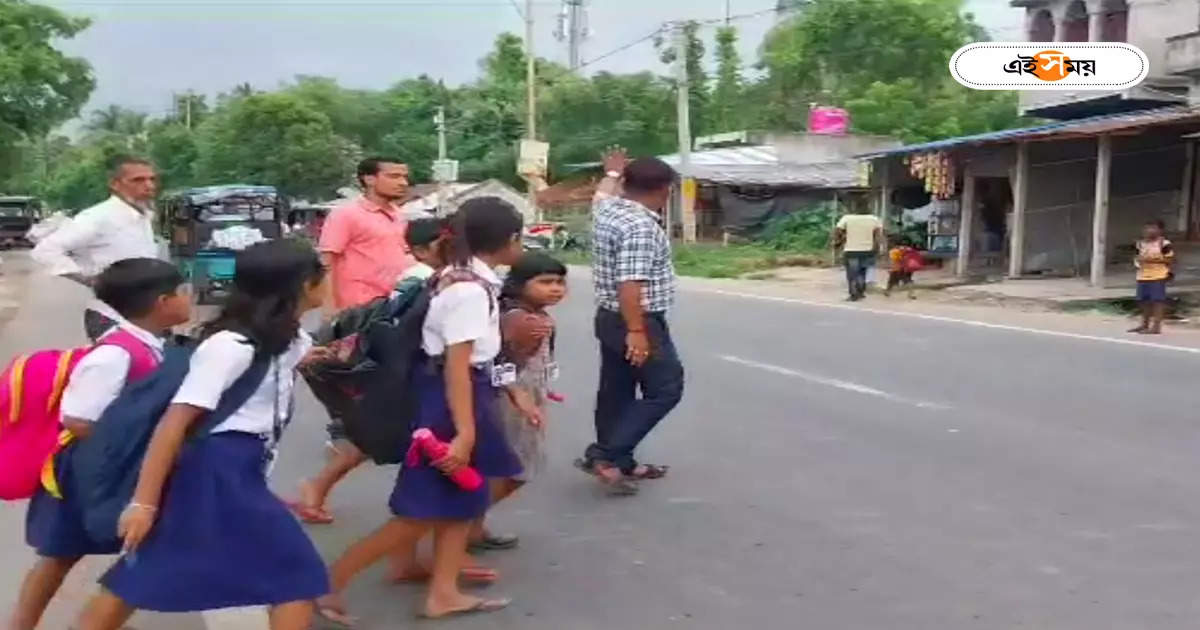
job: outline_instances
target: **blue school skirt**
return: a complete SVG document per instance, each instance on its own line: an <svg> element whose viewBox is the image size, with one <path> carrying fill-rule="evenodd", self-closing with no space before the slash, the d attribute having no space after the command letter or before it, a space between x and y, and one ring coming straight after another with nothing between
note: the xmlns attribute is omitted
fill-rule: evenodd
<svg viewBox="0 0 1200 630"><path fill-rule="evenodd" d="M157 522L136 552L124 556L99 580L106 589L134 608L159 612L190 612L236 607L272 605L311 600L331 591L326 568L316 549L288 508L269 490L263 471L265 444L258 436L242 433L220 433L186 446L165 488Z"/></svg>
<svg viewBox="0 0 1200 630"><path fill-rule="evenodd" d="M90 555L112 555L120 552L122 545L120 540L99 542L90 538L83 525L83 513L72 471L72 454L75 444L71 443L55 454L55 473L63 499L54 498L41 485L29 502L26 517L26 541L41 557L68 558Z"/></svg>
<svg viewBox="0 0 1200 630"><path fill-rule="evenodd" d="M487 484L473 492L464 491L424 459L419 466L401 467L389 503L392 513L403 518L438 520L470 520L483 515L489 506L489 492ZM476 439L471 464L484 478L507 478L519 475L522 471L520 460L508 444L498 417L496 401L497 391L490 383L490 376L481 370L472 370ZM439 439L449 443L456 434L446 398L446 390L442 371L431 362L414 369L413 386L419 397L417 428L429 428Z"/></svg>

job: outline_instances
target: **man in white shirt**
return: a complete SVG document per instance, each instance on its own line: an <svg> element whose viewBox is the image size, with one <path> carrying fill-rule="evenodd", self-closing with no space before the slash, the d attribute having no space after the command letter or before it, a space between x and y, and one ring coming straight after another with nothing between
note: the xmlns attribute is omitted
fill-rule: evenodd
<svg viewBox="0 0 1200 630"><path fill-rule="evenodd" d="M129 156L118 156L109 163L109 188L112 194L108 199L77 214L72 220L37 244L32 254L34 260L45 267L49 273L70 279L90 287L94 278L115 261L131 258L159 258L159 251L153 228L153 202L157 194L158 178L153 165L147 161ZM84 325L89 338L94 341L123 319L111 307L98 300L93 300L85 310Z"/></svg>

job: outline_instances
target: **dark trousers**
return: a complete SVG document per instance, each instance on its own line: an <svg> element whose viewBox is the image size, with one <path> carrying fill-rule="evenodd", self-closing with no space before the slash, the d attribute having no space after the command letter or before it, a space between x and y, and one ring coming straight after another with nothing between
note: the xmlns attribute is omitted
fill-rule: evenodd
<svg viewBox="0 0 1200 630"><path fill-rule="evenodd" d="M641 367L634 367L626 358L626 326L620 313L599 309L595 318L595 334L600 343L601 367L595 412L596 442L587 448L586 459L609 462L628 473L636 467L635 449L663 418L675 408L682 398L684 386L684 370L673 342L665 316L660 313L645 314L647 332L651 345L651 356Z"/></svg>
<svg viewBox="0 0 1200 630"><path fill-rule="evenodd" d="M85 334L92 343L96 343L102 335L118 324L114 321L101 313L87 308L84 312L84 324Z"/></svg>
<svg viewBox="0 0 1200 630"><path fill-rule="evenodd" d="M862 298L865 294L867 286L867 272L873 265L875 256L874 252L844 252L843 259L846 272L847 282L850 297L855 299Z"/></svg>

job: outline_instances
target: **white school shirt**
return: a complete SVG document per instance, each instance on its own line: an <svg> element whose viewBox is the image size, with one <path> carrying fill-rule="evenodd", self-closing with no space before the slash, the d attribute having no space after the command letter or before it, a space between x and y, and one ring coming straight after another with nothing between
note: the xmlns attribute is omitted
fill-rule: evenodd
<svg viewBox="0 0 1200 630"><path fill-rule="evenodd" d="M96 421L124 388L133 359L125 349L112 345L100 345L86 355L74 368L63 394L60 409L62 416L89 422ZM126 321L122 320L118 327L126 331L148 347L160 362L164 351L164 342L162 338Z"/></svg>
<svg viewBox="0 0 1200 630"><path fill-rule="evenodd" d="M499 292L501 281L493 270L477 258L471 260L471 269L492 288L490 293L476 282L464 281L451 285L432 299L423 327L423 348L429 356L443 356L446 347L469 341L474 342L470 361L472 365L479 366L489 363L499 354L501 347L499 320L499 309L495 297Z"/></svg>
<svg viewBox="0 0 1200 630"><path fill-rule="evenodd" d="M202 342L191 357L189 371L172 402L176 404L185 404L211 411L217 407L222 395L251 365L255 351L244 335L230 331L220 331ZM212 433L231 432L235 431L263 435L272 435L278 411L281 421L289 409L295 382L295 368L313 346L313 341L307 332L301 330L287 350L273 359L264 379L245 404L213 429Z"/></svg>
<svg viewBox="0 0 1200 630"><path fill-rule="evenodd" d="M397 284L411 278L417 278L423 280L427 280L433 276L435 272L434 268L424 263L417 262L407 268L397 279Z"/></svg>

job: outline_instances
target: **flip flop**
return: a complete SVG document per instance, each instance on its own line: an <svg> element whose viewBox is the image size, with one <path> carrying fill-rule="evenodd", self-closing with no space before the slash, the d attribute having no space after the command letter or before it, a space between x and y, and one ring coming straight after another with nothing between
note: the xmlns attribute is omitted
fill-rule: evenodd
<svg viewBox="0 0 1200 630"><path fill-rule="evenodd" d="M334 523L334 517L326 510L302 504L298 501L286 502L287 507L295 514L300 521L307 524L325 525Z"/></svg>
<svg viewBox="0 0 1200 630"><path fill-rule="evenodd" d="M496 535L489 533L485 533L481 540L468 542L468 551L480 552L487 551L499 551L516 549L519 545L519 537L512 535Z"/></svg>
<svg viewBox="0 0 1200 630"><path fill-rule="evenodd" d="M459 579L468 584L483 586L495 584L499 579L499 572L495 569L484 567L465 567L459 571ZM415 584L428 582L431 578L431 574L427 573L423 575L394 576L389 579L394 584Z"/></svg>
<svg viewBox="0 0 1200 630"><path fill-rule="evenodd" d="M340 606L331 606L317 604L315 614L324 622L343 629L353 629L356 625L359 619L350 615Z"/></svg>
<svg viewBox="0 0 1200 630"><path fill-rule="evenodd" d="M434 620L476 614L497 612L506 608L512 604L512 600L508 598L488 600L480 600L468 608L450 611L435 615L433 615L425 611L418 614L419 618Z"/></svg>
<svg viewBox="0 0 1200 630"><path fill-rule="evenodd" d="M609 464L600 462L595 462L592 467L592 474L605 486L607 491L610 496L632 496L638 494L640 489L635 480L628 478L615 467ZM616 475L606 476L603 471L615 471Z"/></svg>

